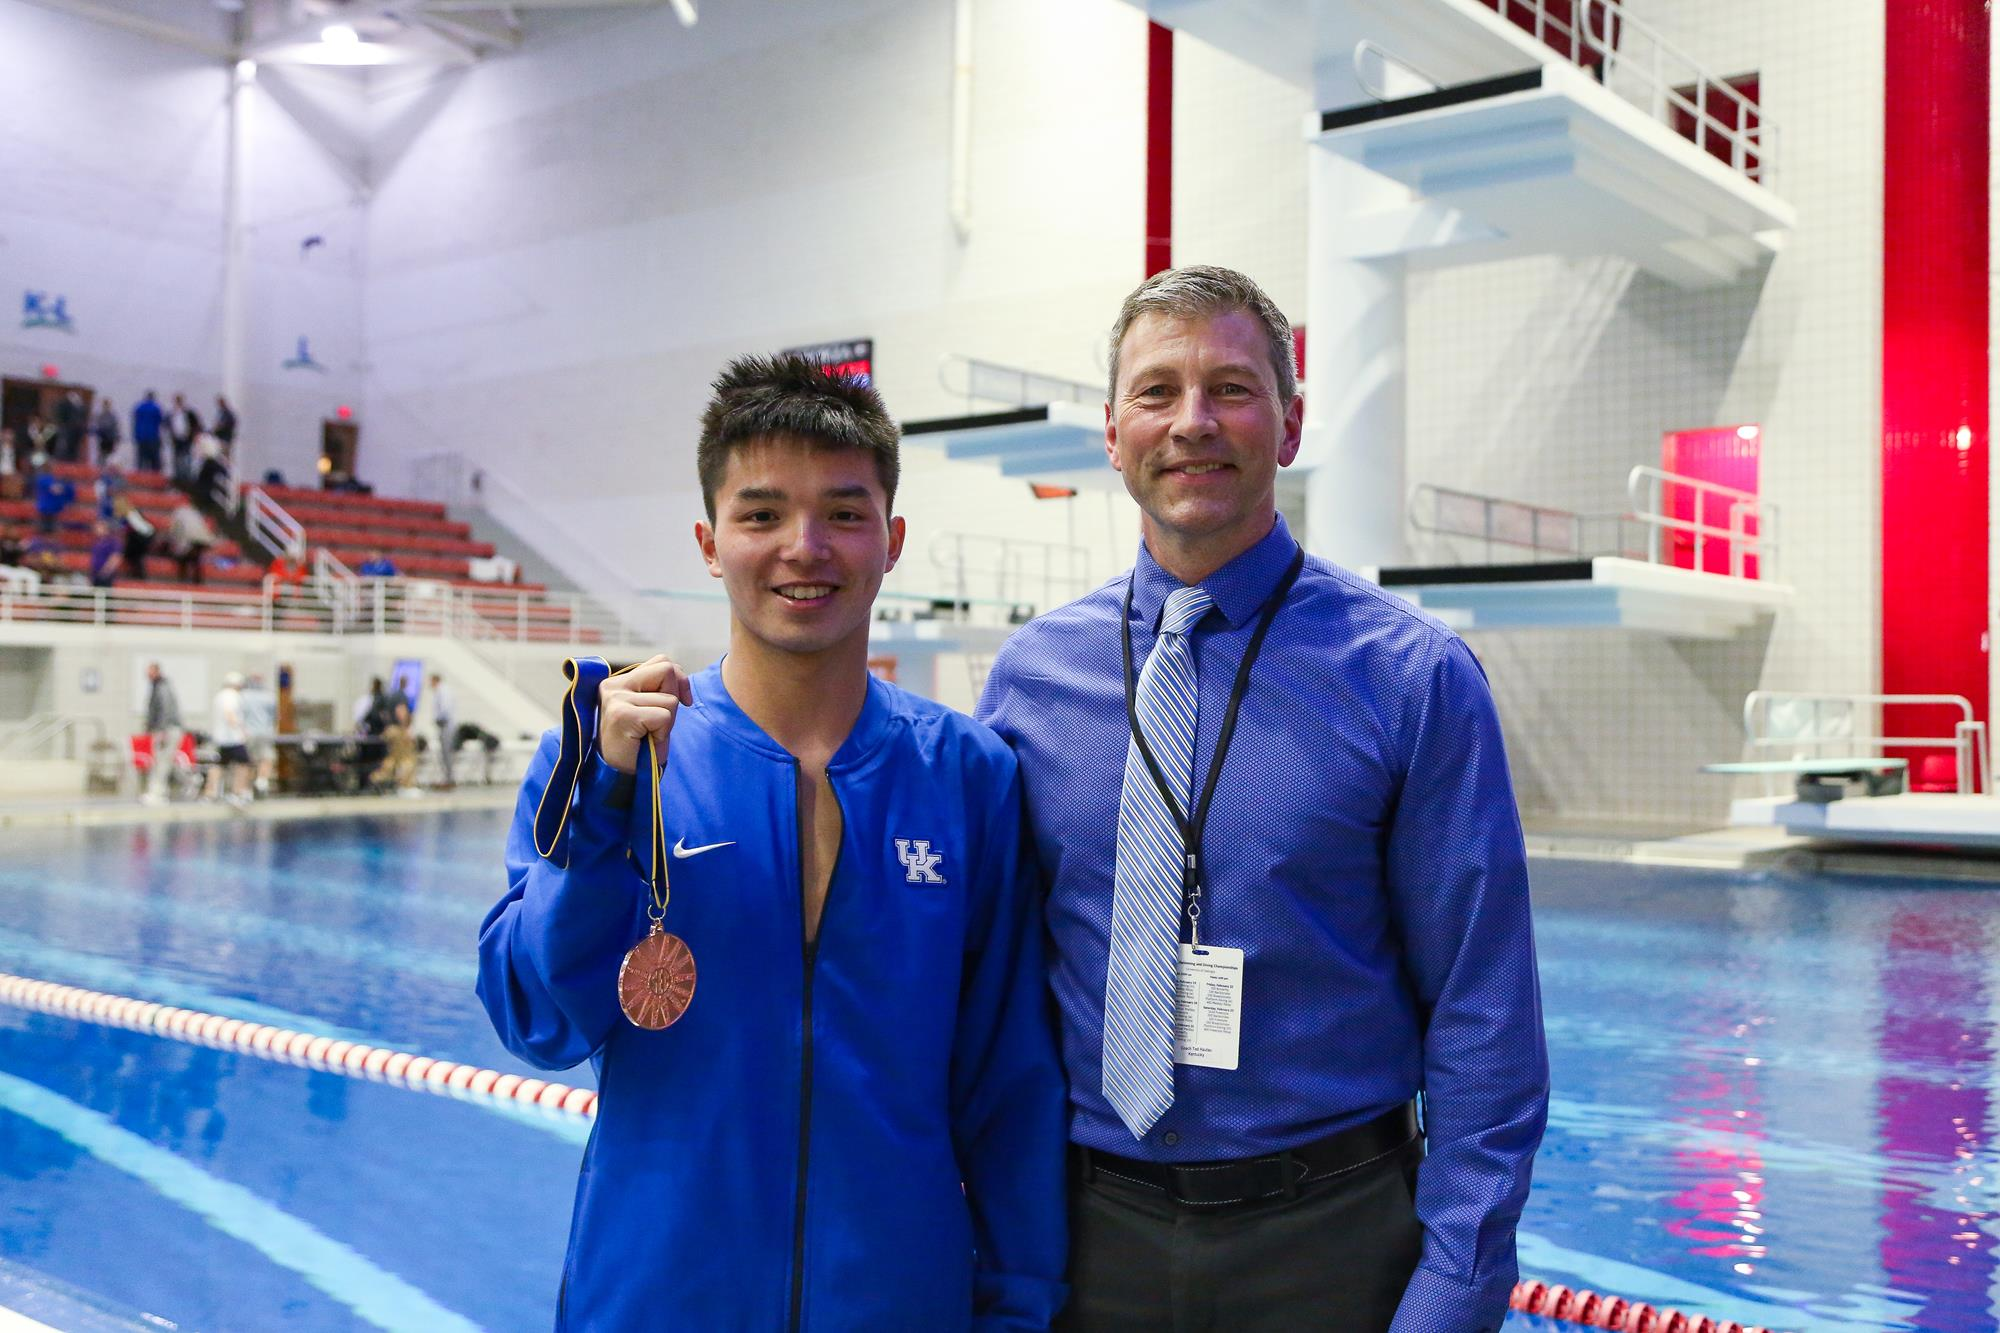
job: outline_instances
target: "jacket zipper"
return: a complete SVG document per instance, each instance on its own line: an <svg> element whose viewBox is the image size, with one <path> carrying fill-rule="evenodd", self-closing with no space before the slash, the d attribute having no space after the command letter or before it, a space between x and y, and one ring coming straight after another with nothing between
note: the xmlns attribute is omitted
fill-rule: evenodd
<svg viewBox="0 0 2000 1333"><path fill-rule="evenodd" d="M806 932L803 842L808 833L801 824L798 830L798 903L803 966L801 1084L797 1173L795 1187L791 1298L788 1326L792 1333L798 1333L802 1326L803 1281L806 1228L806 1205L810 1139L811 1092L814 1063L812 1005L818 943L825 928L826 915L845 840L844 809L841 820L842 834L828 878L827 895L822 902L818 928L809 939ZM797 799L801 779L798 761L793 760L795 812L798 808ZM836 792L833 799L838 810L841 806ZM834 792L829 776L829 793Z"/></svg>

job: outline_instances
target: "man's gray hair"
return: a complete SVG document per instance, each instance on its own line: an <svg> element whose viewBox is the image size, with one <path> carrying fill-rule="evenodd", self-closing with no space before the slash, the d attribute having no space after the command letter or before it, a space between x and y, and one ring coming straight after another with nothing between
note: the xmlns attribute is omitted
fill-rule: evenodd
<svg viewBox="0 0 2000 1333"><path fill-rule="evenodd" d="M1125 299L1110 334L1108 398L1115 404L1121 346L1132 325L1143 315L1156 313L1172 319L1208 319L1222 314L1240 311L1251 314L1263 327L1282 406L1289 405L1297 392L1292 331L1288 319L1253 280L1234 270L1212 265L1194 265L1161 271L1146 280Z"/></svg>

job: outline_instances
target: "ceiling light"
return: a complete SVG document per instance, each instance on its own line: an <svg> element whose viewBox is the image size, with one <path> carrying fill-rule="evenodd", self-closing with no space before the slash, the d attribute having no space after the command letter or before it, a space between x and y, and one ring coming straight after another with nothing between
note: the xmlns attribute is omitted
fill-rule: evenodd
<svg viewBox="0 0 2000 1333"><path fill-rule="evenodd" d="M694 0L669 0L681 24L685 27L694 27L698 18Z"/></svg>
<svg viewBox="0 0 2000 1333"><path fill-rule="evenodd" d="M322 42L330 46L347 46L358 45L360 41L359 33L350 25L345 23L333 23L324 28L320 35Z"/></svg>

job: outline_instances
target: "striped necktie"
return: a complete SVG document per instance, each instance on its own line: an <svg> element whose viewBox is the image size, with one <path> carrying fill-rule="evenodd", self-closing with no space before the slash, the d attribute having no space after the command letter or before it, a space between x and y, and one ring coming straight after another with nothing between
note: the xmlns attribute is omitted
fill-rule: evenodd
<svg viewBox="0 0 2000 1333"><path fill-rule="evenodd" d="M1180 822L1153 780L1135 740L1129 743L1117 829L1114 905L1107 972L1102 1091L1135 1137L1142 1139L1173 1102L1174 1012L1185 850ZM1179 588L1167 598L1158 637L1137 681L1134 703L1138 724L1163 779L1173 790L1182 813L1190 809L1197 708L1195 665L1187 635L1215 603L1199 586Z"/></svg>

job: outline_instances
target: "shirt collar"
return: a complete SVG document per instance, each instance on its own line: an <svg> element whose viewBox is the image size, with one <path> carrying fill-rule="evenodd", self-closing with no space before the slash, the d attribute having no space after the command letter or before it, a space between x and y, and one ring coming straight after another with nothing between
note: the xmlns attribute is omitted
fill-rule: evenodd
<svg viewBox="0 0 2000 1333"><path fill-rule="evenodd" d="M1240 628L1254 618L1273 592L1298 548L1282 515L1276 515L1271 533L1200 582L1232 628ZM1134 622L1156 633L1167 597L1183 584L1157 564L1142 540L1135 569L1132 602Z"/></svg>

